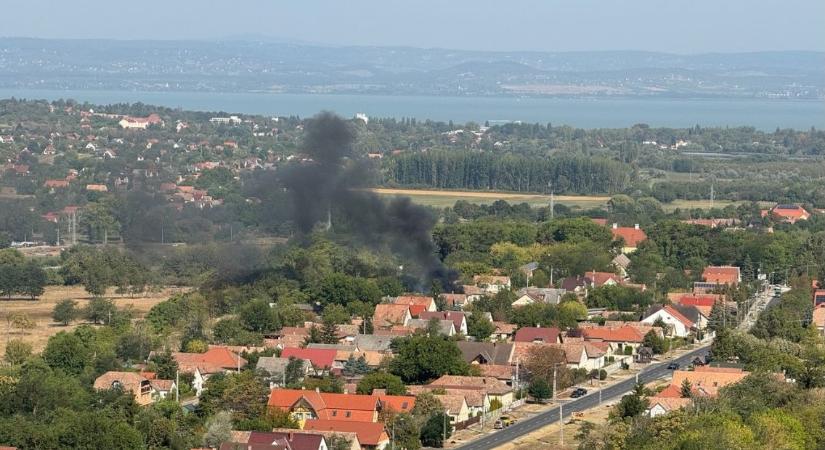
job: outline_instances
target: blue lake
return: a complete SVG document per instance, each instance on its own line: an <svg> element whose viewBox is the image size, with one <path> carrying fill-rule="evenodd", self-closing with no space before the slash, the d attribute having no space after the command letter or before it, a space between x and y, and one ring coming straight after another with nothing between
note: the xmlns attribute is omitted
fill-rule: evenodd
<svg viewBox="0 0 825 450"><path fill-rule="evenodd" d="M638 123L668 127L715 126L750 126L769 131L779 128L806 129L812 127L825 128L825 101L731 99L561 98L469 97L359 95L174 92L106 91L72 90L0 89L0 98L56 99L67 98L98 104L138 102L192 110L272 115L289 115L310 116L322 110L329 110L349 117L360 111L372 117L409 117L457 122L514 121L549 123L586 128L611 128L628 127Z"/></svg>

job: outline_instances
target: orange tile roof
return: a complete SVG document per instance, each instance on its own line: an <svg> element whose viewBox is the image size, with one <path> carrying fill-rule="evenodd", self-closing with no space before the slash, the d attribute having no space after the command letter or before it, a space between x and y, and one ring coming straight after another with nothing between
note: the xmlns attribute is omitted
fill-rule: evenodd
<svg viewBox="0 0 825 450"><path fill-rule="evenodd" d="M377 397L381 403L382 407L399 413L411 411L415 405L415 396L389 395L377 395Z"/></svg>
<svg viewBox="0 0 825 450"><path fill-rule="evenodd" d="M750 374L741 370L732 371L726 370L718 370L712 367L702 370L688 371L674 370L671 386L680 388L684 380L687 380L693 388L709 396L713 396L717 395L719 389L726 386L740 381Z"/></svg>
<svg viewBox="0 0 825 450"><path fill-rule="evenodd" d="M213 346L203 353L192 353L176 352L171 354L178 364L181 371L188 372L192 372L197 368L203 373L216 373L228 369L236 369L240 366L241 368L245 366L247 361L239 355L224 347Z"/></svg>
<svg viewBox="0 0 825 450"><path fill-rule="evenodd" d="M379 400L377 396L367 395L324 393L310 390L290 389L272 389L267 405L271 408L278 408L284 411L289 411L301 400L305 401L315 412L318 418L330 420L341 420L371 422L375 420L375 414L378 410Z"/></svg>
<svg viewBox="0 0 825 450"><path fill-rule="evenodd" d="M825 327L825 304L822 303L816 307L813 311L813 316L812 321L816 326L821 328Z"/></svg>
<svg viewBox="0 0 825 450"><path fill-rule="evenodd" d="M512 388L496 378L492 377L454 376L456 375L445 375L430 383L430 386L436 387L470 389L480 389L492 395L501 395L512 391Z"/></svg>
<svg viewBox="0 0 825 450"><path fill-rule="evenodd" d="M739 267L729 266L707 266L703 271L702 277L704 281L708 283L725 284L735 284L739 282L740 276L740 271Z"/></svg>
<svg viewBox="0 0 825 450"><path fill-rule="evenodd" d="M631 326L626 325L621 327L584 327L580 328L582 335L585 339L599 340L608 342L637 343L643 342L644 336L639 330Z"/></svg>
<svg viewBox="0 0 825 450"><path fill-rule="evenodd" d="M434 301L434 300L431 296L419 295L403 295L395 298L393 303L399 305L408 305L406 306L416 305L425 307L425 309L431 307Z"/></svg>
<svg viewBox="0 0 825 450"><path fill-rule="evenodd" d="M405 318L410 309L408 305L398 304L378 304L376 306L373 318L373 323L375 327L388 327L394 325L404 325Z"/></svg>
<svg viewBox="0 0 825 450"><path fill-rule="evenodd" d="M649 408L653 408L657 404L661 406L668 412L683 408L684 407L689 406L692 400L690 398L672 397L667 397L656 396L648 398L649 404Z"/></svg>
<svg viewBox="0 0 825 450"><path fill-rule="evenodd" d="M647 239L646 233L641 229L633 227L616 227L611 229L614 239L623 239L626 247L635 248L640 243Z"/></svg>
<svg viewBox="0 0 825 450"><path fill-rule="evenodd" d="M316 420L307 420L303 429L315 431L347 432L356 433L358 440L362 445L376 447L389 441L389 438L387 434L383 423L377 422L364 422L341 420Z"/></svg>

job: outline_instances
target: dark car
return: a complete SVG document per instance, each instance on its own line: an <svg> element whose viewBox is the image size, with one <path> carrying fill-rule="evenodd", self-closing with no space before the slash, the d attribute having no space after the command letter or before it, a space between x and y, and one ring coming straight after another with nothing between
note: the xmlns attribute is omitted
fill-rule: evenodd
<svg viewBox="0 0 825 450"><path fill-rule="evenodd" d="M583 388L577 388L571 393L570 397L573 398L578 398L583 396L587 394L587 390Z"/></svg>
<svg viewBox="0 0 825 450"><path fill-rule="evenodd" d="M667 367L668 370L677 370L680 368L680 364L675 362L671 362Z"/></svg>

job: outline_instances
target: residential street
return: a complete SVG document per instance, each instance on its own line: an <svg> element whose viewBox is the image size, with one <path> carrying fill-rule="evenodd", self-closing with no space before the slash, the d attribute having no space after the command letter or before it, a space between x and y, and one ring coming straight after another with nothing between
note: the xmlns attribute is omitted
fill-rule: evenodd
<svg viewBox="0 0 825 450"><path fill-rule="evenodd" d="M548 425L555 423L559 420L559 407L555 407L533 417L517 423L507 428L490 434L455 448L466 450L486 450L495 448L517 437L531 432ZM651 365L639 373L638 380L646 383L666 376L671 371L666 368L669 363L675 361L684 366L688 365L695 357L707 355L709 344L685 354L673 360ZM599 394L597 390L591 390L586 396L566 402L561 406L564 417L568 417L574 412L581 411L598 406ZM633 377L606 388L601 393L602 403L617 398L631 391L636 382Z"/></svg>
<svg viewBox="0 0 825 450"><path fill-rule="evenodd" d="M559 407L555 407L535 416L517 423L507 428L488 435L455 448L466 450L486 450L495 448L518 437L532 432L542 427L558 422L559 418ZM670 372L666 366L674 361L685 367L697 356L704 356L709 352L710 343L701 347L684 354L677 358L648 366L638 374L638 380L645 383L667 376ZM769 307L778 297L774 297L774 291L772 287L753 297L750 310L738 327L741 331L747 331L754 325L760 313ZM562 411L563 417L569 417L572 413L589 409L598 405L599 399L598 390L590 390L589 394L578 399L567 401L563 399ZM618 398L632 390L636 382L634 377L602 389L601 402L605 402ZM783 287L782 293L788 289Z"/></svg>

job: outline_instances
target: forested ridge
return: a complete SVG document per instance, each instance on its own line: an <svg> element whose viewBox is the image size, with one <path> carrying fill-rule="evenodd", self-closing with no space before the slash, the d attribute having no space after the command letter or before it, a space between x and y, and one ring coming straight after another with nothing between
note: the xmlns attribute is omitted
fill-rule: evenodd
<svg viewBox="0 0 825 450"><path fill-rule="evenodd" d="M632 169L629 165L606 158L564 155L541 157L537 156L507 155L469 151L431 151L403 154L388 160L385 164L385 182L390 184L424 186L447 189L498 190L525 192L540 192L549 190L550 183L556 192L573 192L584 194L620 192L627 187L632 176Z"/></svg>

